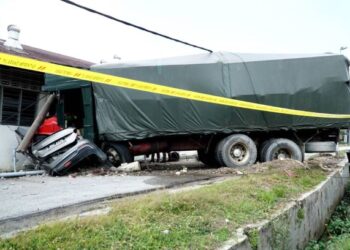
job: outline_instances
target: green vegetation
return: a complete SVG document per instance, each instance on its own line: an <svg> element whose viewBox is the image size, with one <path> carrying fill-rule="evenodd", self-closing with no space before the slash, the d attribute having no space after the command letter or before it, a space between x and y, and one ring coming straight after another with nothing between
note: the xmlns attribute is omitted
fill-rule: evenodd
<svg viewBox="0 0 350 250"><path fill-rule="evenodd" d="M345 250L349 250L350 248L350 236L348 233L347 235L343 235L336 238L336 240L333 240L331 244L330 243L327 249L332 250L338 250L340 249Z"/></svg>
<svg viewBox="0 0 350 250"><path fill-rule="evenodd" d="M285 201L296 196L321 182L326 177L325 173L318 169L307 170L303 169L292 169L292 176L281 170L276 170L266 173L245 175L239 179L231 180L193 190L173 193L159 192L140 197L133 197L121 200L115 203L112 212L106 215L60 222L42 226L36 229L21 234L13 238L0 240L0 249L212 249L220 245L234 235L235 229L248 223L255 223L266 218ZM251 239L256 247L258 243L258 235L253 233Z"/></svg>
<svg viewBox="0 0 350 250"><path fill-rule="evenodd" d="M350 250L350 187L348 187L343 200L337 207L331 218L329 222L326 226L325 232L322 238L318 241L311 241L306 249L307 250L336 250L340 249L345 250Z"/></svg>
<svg viewBox="0 0 350 250"><path fill-rule="evenodd" d="M298 220L302 221L303 220L305 215L304 214L304 209L300 208L299 210L298 208L297 215Z"/></svg>
<svg viewBox="0 0 350 250"><path fill-rule="evenodd" d="M272 234L271 243L272 249L286 250L290 249L288 247L289 238L288 223L288 216L285 214L270 222L272 226Z"/></svg>
<svg viewBox="0 0 350 250"><path fill-rule="evenodd" d="M257 229L253 229L249 231L248 230L247 234L249 242L253 250L257 250L258 249L259 235L259 231Z"/></svg>

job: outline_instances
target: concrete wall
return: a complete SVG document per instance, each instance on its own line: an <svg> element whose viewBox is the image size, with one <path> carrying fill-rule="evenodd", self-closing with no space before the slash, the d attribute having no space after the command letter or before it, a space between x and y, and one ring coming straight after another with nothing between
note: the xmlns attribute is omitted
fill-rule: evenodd
<svg viewBox="0 0 350 250"><path fill-rule="evenodd" d="M18 126L14 126L0 125L0 172L5 172L14 170L13 169L13 151L18 145L18 140L16 139L16 135L14 131L17 127ZM19 170L23 168L22 166L25 160L24 156L18 153L16 158L17 158L16 162L17 170Z"/></svg>
<svg viewBox="0 0 350 250"><path fill-rule="evenodd" d="M254 225L249 225L237 231L237 237L226 243L221 249L249 250L252 249L264 250L277 249L304 249L310 240L316 240L321 236L325 229L325 225L336 207L343 197L348 180L349 174L349 164L331 174L327 179L310 192L305 194L301 197L294 201L289 203L286 207L274 215L270 219Z"/></svg>

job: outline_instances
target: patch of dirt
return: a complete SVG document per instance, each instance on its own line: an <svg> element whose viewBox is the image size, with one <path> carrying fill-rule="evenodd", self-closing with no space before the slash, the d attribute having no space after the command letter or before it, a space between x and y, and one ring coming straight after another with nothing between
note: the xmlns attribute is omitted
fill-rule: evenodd
<svg viewBox="0 0 350 250"><path fill-rule="evenodd" d="M331 154L321 154L321 155L308 159L306 163L306 167L311 168L320 168L326 171L331 171L336 168L337 168L337 166L344 158L339 157L330 155Z"/></svg>
<svg viewBox="0 0 350 250"><path fill-rule="evenodd" d="M269 162L259 163L255 164L244 170L245 173L261 173L272 170L276 169L277 170L288 170L298 168L305 168L305 163L290 159L287 159L283 160L276 160Z"/></svg>
<svg viewBox="0 0 350 250"><path fill-rule="evenodd" d="M225 167L216 168L207 166L202 163L198 161L193 159L189 160L181 160L177 162L156 163L146 162L141 162L141 171L124 173L120 171L114 167L111 168L107 166L98 167L90 166L82 166L70 174L71 177L82 176L104 176L108 175L124 176L128 175L135 176L163 176L186 175L198 175L218 177L228 175L235 175L244 174L240 171L242 170Z"/></svg>
<svg viewBox="0 0 350 250"><path fill-rule="evenodd" d="M302 163L302 162L289 159L283 160L277 160L269 162L255 164L249 167L241 168L232 168L224 167L216 168L207 166L200 162L194 159L187 159L176 162L157 163L145 162L140 162L142 171L125 173L120 171L114 167L82 167L70 174L71 177L82 176L104 176L108 175L124 176L128 175L135 176L145 176L149 175L156 176L191 175L199 175L217 177L232 175L240 175L254 173L262 173L273 170L284 171L289 176L293 177L293 169L300 168L305 168L309 169L314 168L320 168L326 171L331 171L336 168L338 163L339 163L344 159L329 155L320 155L309 159Z"/></svg>
<svg viewBox="0 0 350 250"><path fill-rule="evenodd" d="M294 160L290 159L280 160L275 160L270 162L260 163L255 164L241 171L247 174L252 173L262 173L267 171L276 170L281 170L285 172L289 176L293 176L292 169L302 168L309 169L316 168L320 168L325 171L332 171L338 167L338 164L344 159L328 154L320 154L322 155L312 157L305 161L301 162Z"/></svg>

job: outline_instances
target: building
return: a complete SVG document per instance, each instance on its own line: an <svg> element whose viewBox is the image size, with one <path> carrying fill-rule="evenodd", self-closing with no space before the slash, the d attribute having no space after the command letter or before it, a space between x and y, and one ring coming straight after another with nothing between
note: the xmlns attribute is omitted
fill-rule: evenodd
<svg viewBox="0 0 350 250"><path fill-rule="evenodd" d="M29 127L34 119L40 105L45 96L41 94L41 89L45 81L45 74L43 73L26 70L0 65L0 172L5 171L11 171L15 163L19 166L23 164L24 157L18 156L16 161L14 155L14 150L18 145L18 140L14 131L19 126ZM0 52L26 57L52 63L79 68L88 69L93 63L75 58L44 50L21 44L19 40L19 36L20 32L19 28L14 25L8 25L8 39L4 40L0 39Z"/></svg>

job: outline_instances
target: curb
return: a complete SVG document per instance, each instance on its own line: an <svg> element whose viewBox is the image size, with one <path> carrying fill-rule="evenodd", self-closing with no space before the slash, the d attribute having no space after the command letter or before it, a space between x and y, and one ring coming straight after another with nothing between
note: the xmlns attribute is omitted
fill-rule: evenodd
<svg viewBox="0 0 350 250"><path fill-rule="evenodd" d="M275 214L268 220L263 221L258 224L248 225L243 228L238 229L234 238L226 242L219 250L249 250L288 249L304 249L310 240L316 240L323 234L326 224L334 210L341 200L344 194L348 182L349 174L349 163L344 166L340 166L340 168L329 175L326 180L321 183L312 190L303 194L297 199L289 203L281 210Z"/></svg>

